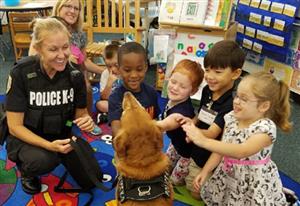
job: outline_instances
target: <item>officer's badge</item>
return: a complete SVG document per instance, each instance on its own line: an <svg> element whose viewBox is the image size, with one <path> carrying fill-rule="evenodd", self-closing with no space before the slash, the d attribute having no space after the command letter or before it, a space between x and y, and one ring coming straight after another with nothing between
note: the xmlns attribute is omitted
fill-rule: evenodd
<svg viewBox="0 0 300 206"><path fill-rule="evenodd" d="M11 76L9 75L8 77L6 90L6 94L8 94L8 92L9 92L11 88L12 80Z"/></svg>

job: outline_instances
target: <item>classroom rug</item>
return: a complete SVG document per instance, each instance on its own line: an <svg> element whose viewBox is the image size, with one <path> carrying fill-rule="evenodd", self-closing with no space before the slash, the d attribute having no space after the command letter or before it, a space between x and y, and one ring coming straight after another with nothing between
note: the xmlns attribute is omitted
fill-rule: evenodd
<svg viewBox="0 0 300 206"><path fill-rule="evenodd" d="M52 205L59 206L78 206L85 205L91 195L83 193L58 193L54 192L54 186L56 186L65 170L64 165L59 165L55 170L48 174L41 177L42 186L42 190L39 194L33 195L29 195L23 192L20 181L20 174L14 163L7 159L5 145L0 147L0 205L7 206L48 206ZM106 187L111 185L116 175L116 171L113 162L113 155L111 130L109 126L105 124L101 124L100 127L103 132L101 136L95 136L77 131L75 133L88 141L92 146L96 152L95 155L103 171L105 183ZM93 189L94 199L91 205L94 206L115 206L115 190L104 192L98 189ZM174 206L193 205L202 206L202 203L193 199L184 187L175 187L175 197ZM64 185L67 188L77 187L77 185L70 175ZM166 149L169 142L167 137L164 137L164 144Z"/></svg>

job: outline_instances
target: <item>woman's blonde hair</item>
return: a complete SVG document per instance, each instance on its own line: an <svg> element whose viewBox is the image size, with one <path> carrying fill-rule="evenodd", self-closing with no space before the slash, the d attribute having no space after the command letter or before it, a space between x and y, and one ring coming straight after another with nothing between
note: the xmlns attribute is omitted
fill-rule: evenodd
<svg viewBox="0 0 300 206"><path fill-rule="evenodd" d="M81 0L78 0L79 4L79 12L77 20L74 24L75 25L70 25L74 30L78 32L82 31L83 19L83 12L81 12L82 8L82 5ZM57 0L57 1L54 7L52 12L52 16L59 16L59 13L62 8L65 4L70 2L72 0Z"/></svg>
<svg viewBox="0 0 300 206"><path fill-rule="evenodd" d="M248 75L244 78L252 80L251 85L251 90L256 97L260 102L269 101L270 103L270 108L266 113L266 117L267 117L274 121L276 125L284 131L287 132L291 130L292 125L289 120L291 112L290 109L290 104L289 100L290 94L289 87L281 80L277 80L272 74L265 72L259 72Z"/></svg>
<svg viewBox="0 0 300 206"><path fill-rule="evenodd" d="M70 39L70 34L66 27L60 21L55 18L51 18L47 17L49 18L37 18L32 21L30 26L33 28L32 41L33 41L35 46L40 47L42 42L47 36L47 35L55 33L61 32L65 33Z"/></svg>

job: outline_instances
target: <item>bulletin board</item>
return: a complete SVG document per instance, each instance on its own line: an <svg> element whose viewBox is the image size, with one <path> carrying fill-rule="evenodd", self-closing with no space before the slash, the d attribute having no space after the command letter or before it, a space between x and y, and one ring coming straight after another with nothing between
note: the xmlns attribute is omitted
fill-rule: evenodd
<svg viewBox="0 0 300 206"><path fill-rule="evenodd" d="M244 47L244 48L266 56L281 62L285 62L289 53L289 46L293 24L295 20L295 16L300 5L300 0L239 0L237 5L236 14L236 21L238 22L237 35L236 41Z"/></svg>
<svg viewBox="0 0 300 206"><path fill-rule="evenodd" d="M178 62L183 59L189 59L200 63L203 68L203 63L204 57L207 53L209 48L210 48L217 42L224 39L224 35L211 35L211 32L205 32L196 34L192 32L185 32L172 30L176 32L171 35L167 35L170 30L166 29L160 29L158 33L154 34L154 57L156 62L158 63L156 75L156 88L162 91L162 96L167 98L166 89L167 83L170 75L173 69ZM203 83L200 87L198 92L191 99L200 99L201 90L206 83ZM168 58L160 58L163 56ZM165 47L165 51L161 51L164 49Z"/></svg>
<svg viewBox="0 0 300 206"><path fill-rule="evenodd" d="M290 41L287 54L286 53L286 58L285 62L280 62L264 55L256 53L252 51L247 52L246 60L243 69L248 72L251 73L263 70L273 74L277 79L282 80L288 85L291 91L300 95L300 27L295 25L294 25L292 29Z"/></svg>

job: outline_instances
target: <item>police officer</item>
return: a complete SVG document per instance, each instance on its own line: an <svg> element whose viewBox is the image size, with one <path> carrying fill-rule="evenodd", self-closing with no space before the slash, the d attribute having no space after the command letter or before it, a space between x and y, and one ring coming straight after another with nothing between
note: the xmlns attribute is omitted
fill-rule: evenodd
<svg viewBox="0 0 300 206"><path fill-rule="evenodd" d="M21 173L21 181L23 190L27 193L32 194L38 193L41 189L41 185L38 177L53 170L60 162L61 156L71 151L70 140L71 125L75 124L83 131L91 132L94 127L94 122L88 114L86 107L86 89L82 73L72 66L68 61L70 53L69 45L70 39L70 35L65 26L59 20L52 18L35 20L33 30L34 47L37 51L37 55L24 58L16 64L10 74L7 86L7 98L6 102L7 112L7 118L10 135L7 140L7 146L8 158L16 163Z"/></svg>

